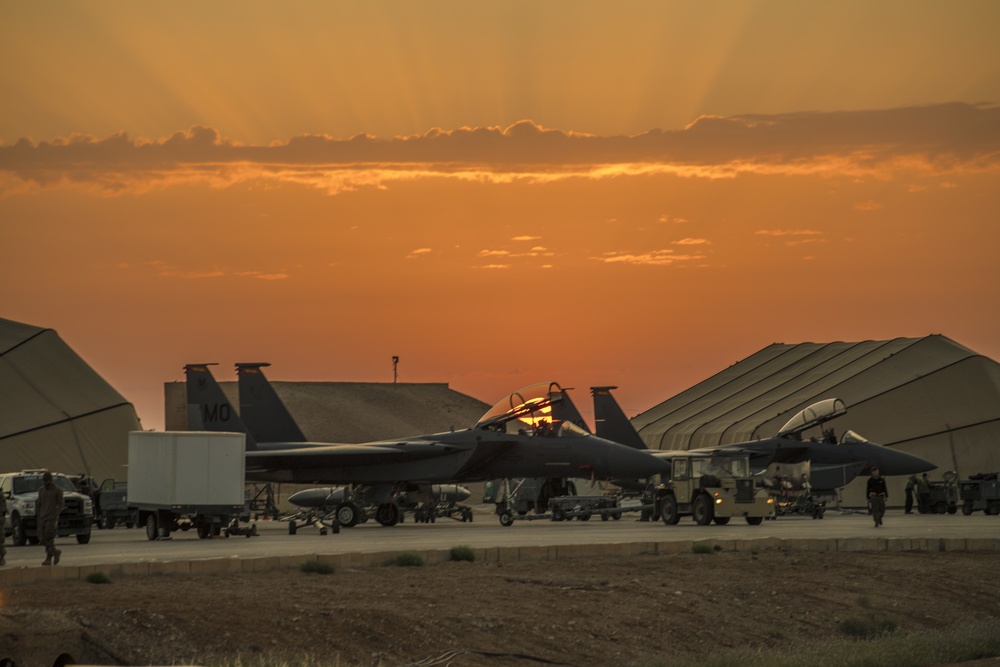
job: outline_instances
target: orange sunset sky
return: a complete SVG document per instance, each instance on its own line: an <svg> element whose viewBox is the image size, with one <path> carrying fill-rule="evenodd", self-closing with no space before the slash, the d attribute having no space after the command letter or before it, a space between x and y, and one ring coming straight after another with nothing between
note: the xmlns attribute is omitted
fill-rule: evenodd
<svg viewBox="0 0 1000 667"><path fill-rule="evenodd" d="M270 361L274 380L392 381L391 355L399 355L401 382L443 382L489 403L526 384L555 379L585 407L589 385L615 384L625 411L633 416L773 342L883 339L939 334L1000 360L1000 2L982 1L711 2L554 0L548 1L182 2L107 0L100 2L3 2L0 10L0 316L54 330L134 404L146 429L163 427L163 382L182 379L185 362L220 362L216 377L232 380L235 361Z"/></svg>

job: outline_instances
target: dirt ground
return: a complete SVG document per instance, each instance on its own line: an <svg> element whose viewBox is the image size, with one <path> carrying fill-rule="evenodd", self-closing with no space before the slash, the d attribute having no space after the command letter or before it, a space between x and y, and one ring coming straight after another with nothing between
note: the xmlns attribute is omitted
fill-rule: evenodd
<svg viewBox="0 0 1000 667"><path fill-rule="evenodd" d="M422 567L383 566L318 574L292 569L262 574L125 576L105 584L78 582L28 584L2 592L0 603L0 656L14 659L17 665L51 665L61 653L81 662L126 665L215 664L262 658L265 664L380 665L432 664L471 665L627 665L662 657L701 655L729 647L763 647L843 637L839 621L875 615L892 620L904 632L919 633L990 618L1000 620L1000 587L996 553L809 553L772 551L759 553L727 552L492 564L458 562Z"/></svg>

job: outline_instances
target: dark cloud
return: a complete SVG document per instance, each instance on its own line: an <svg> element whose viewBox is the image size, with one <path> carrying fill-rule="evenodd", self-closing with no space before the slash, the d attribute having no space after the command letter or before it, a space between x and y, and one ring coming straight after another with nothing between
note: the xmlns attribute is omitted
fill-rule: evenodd
<svg viewBox="0 0 1000 667"><path fill-rule="evenodd" d="M730 175L744 171L864 170L895 162L914 162L940 170L994 168L1000 160L1000 107L956 103L875 111L825 112L699 118L681 131L654 130L634 136L603 137L544 128L525 120L506 128L433 129L421 135L381 139L363 134L345 140L319 135L305 135L267 146L248 146L228 141L214 128L198 127L155 141L131 139L124 132L101 139L79 135L47 142L22 141L0 147L0 173L6 173L0 188L12 190L11 178L36 185L97 182L108 191L130 188L139 179L217 180L221 184L254 176L304 181L319 180L332 189L330 173L340 173L339 183L360 172L383 171L395 174L387 178L476 173L491 175L506 174L509 178L569 175L601 176L667 170L696 175Z"/></svg>

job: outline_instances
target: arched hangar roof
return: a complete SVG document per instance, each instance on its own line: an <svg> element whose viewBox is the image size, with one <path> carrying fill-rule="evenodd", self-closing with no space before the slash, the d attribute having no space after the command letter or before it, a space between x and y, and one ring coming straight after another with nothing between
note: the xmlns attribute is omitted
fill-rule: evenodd
<svg viewBox="0 0 1000 667"><path fill-rule="evenodd" d="M2 472L33 468L44 468L69 474L84 472L98 479L109 476L125 477L128 431L141 429L134 407L66 344L54 330L0 319L0 452Z"/></svg>
<svg viewBox="0 0 1000 667"><path fill-rule="evenodd" d="M942 335L877 341L785 344L773 344L685 391L636 416L632 421L649 448L682 450L772 437L792 415L818 400L837 397L846 402L847 414L831 423L839 434L849 428L880 444L908 451L933 461L942 469L960 470L961 474L1000 469L1000 365Z"/></svg>

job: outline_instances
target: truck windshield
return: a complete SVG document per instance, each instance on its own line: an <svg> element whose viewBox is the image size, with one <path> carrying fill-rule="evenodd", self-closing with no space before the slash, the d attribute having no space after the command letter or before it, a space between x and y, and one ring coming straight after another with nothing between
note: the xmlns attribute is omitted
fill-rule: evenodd
<svg viewBox="0 0 1000 667"><path fill-rule="evenodd" d="M43 485L42 475L28 475L14 478L13 483L13 494L17 495L34 492L38 491ZM75 488L69 479L60 475L53 475L53 483L65 493L75 492Z"/></svg>

